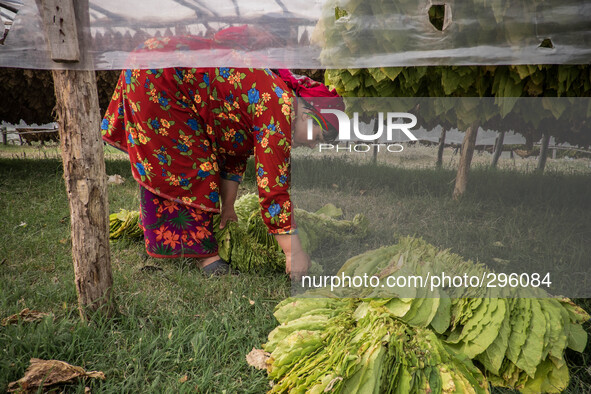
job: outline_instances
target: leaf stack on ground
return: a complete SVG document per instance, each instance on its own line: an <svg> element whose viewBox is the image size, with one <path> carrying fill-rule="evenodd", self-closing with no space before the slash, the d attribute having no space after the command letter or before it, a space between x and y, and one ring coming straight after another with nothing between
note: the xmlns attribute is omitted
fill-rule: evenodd
<svg viewBox="0 0 591 394"><path fill-rule="evenodd" d="M270 333L264 350L272 354L267 361L269 377L275 381L271 392L313 392L436 393L487 393L490 384L519 390L524 393L559 393L568 386L569 372L563 355L567 347L579 352L584 350L587 340L582 324L590 318L588 314L566 298L543 298L543 292L527 289L521 293L514 289L494 293L487 289L442 289L430 294L418 288L414 297L375 298L375 289L362 289L358 297L330 298L348 294L349 288L342 291L309 290L306 295L314 298L287 298L276 307L275 316L280 324ZM348 260L338 274L357 275L365 273L378 276L382 281L391 276L445 271L450 274L486 272L484 268L446 250L442 251L422 240L408 237L401 239L398 244L367 252Z"/></svg>
<svg viewBox="0 0 591 394"><path fill-rule="evenodd" d="M237 270L245 272L283 271L285 267L285 255L272 234L268 234L268 229L262 218L258 196L252 192L240 197L235 204L235 210L238 218L238 222L228 222L224 229L219 229L220 215L215 215L213 224L220 257L227 261ZM352 220L342 220L343 212L330 203L315 212L310 212L300 209L294 209L294 215L304 250L310 253L327 243L334 242L342 242L364 236L368 230L368 224L366 218L360 214L356 215ZM124 238L134 240L143 239L143 233L140 227L138 211L122 210L110 215L110 239L119 239ZM314 271L318 271L322 268L313 264Z"/></svg>
<svg viewBox="0 0 591 394"><path fill-rule="evenodd" d="M110 224L109 229L109 238L113 240L124 238L134 240L138 240L143 238L143 231L140 226L139 211L132 211L121 209L118 213L114 213L109 216L109 220Z"/></svg>

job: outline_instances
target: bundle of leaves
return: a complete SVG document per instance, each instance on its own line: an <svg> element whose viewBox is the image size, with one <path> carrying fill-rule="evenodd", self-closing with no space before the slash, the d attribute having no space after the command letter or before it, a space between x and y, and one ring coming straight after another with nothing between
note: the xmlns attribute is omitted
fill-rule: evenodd
<svg viewBox="0 0 591 394"><path fill-rule="evenodd" d="M455 353L430 330L411 326L402 322L383 309L357 299L302 298L286 300L277 306L275 315L282 324L271 333L264 349L270 353L268 373L275 381L270 393L290 392L399 393L450 392L488 393L488 385L485 378L469 359Z"/></svg>
<svg viewBox="0 0 591 394"><path fill-rule="evenodd" d="M356 214L352 220L342 220L342 211L331 204L327 204L316 212L310 212L299 209L295 209L295 217L303 249L310 253L325 245L334 244L357 240L366 236L369 227L367 219L361 214Z"/></svg>
<svg viewBox="0 0 591 394"><path fill-rule="evenodd" d="M238 218L238 222L228 222L223 229L219 229L220 215L215 215L213 224L220 257L230 262L231 266L242 272L285 271L285 256L273 235L269 234L268 229L262 218L258 196L253 193L242 195L235 203L235 210ZM310 253L327 243L345 242L349 239L365 235L368 229L368 224L363 215L356 215L352 221L340 219L343 215L342 211L330 203L315 212L309 212L299 209L294 209L294 215L297 221L298 229L304 250ZM110 239L125 238L135 240L142 240L143 232L139 225L139 212L122 210L110 215ZM322 270L320 266L313 262L312 272L318 272Z"/></svg>
<svg viewBox="0 0 591 394"><path fill-rule="evenodd" d="M214 227L218 243L220 256L227 261L235 268L243 272L264 271L283 271L285 267L285 256L273 235L269 234L260 212L260 207L257 194L249 193L239 198L235 204L235 209L239 222L231 222L223 229L219 230L219 216L214 221ZM309 254L327 242L342 242L348 237L353 237L365 234L368 228L365 218L361 215L356 215L352 221L339 219L343 215L342 211L329 203L314 213L299 209L294 209L294 214L303 248ZM315 264L312 271L317 272L322 268Z"/></svg>
<svg viewBox="0 0 591 394"><path fill-rule="evenodd" d="M355 298L330 298L350 294L351 288L334 291L310 290L306 296L323 298L289 298L278 305L274 314L280 325L271 332L264 349L271 353L268 363L269 377L276 381L271 392L320 392L331 389L335 392L382 392L403 393L488 392L488 384L516 389L524 393L559 393L568 386L569 372L563 355L567 347L579 352L584 350L588 338L581 325L590 318L588 314L566 298L550 298L538 290L527 289L521 292L511 289L494 293L488 288L455 289L441 288L428 295L423 288L416 288L414 297L375 298L378 286L361 290ZM446 250L440 250L420 239L403 237L398 244L367 252L348 260L337 275L376 275L383 284L391 276L445 272L450 275L487 273L484 268Z"/></svg>
<svg viewBox="0 0 591 394"><path fill-rule="evenodd" d="M277 271L285 268L285 256L273 236L268 234L266 226L261 222L264 228L262 232L257 222L260 215L257 210L247 221L228 222L224 228L220 230L217 224L219 217L214 223L216 231L215 235L218 242L218 250L219 256L230 263L232 267L237 269L242 272Z"/></svg>
<svg viewBox="0 0 591 394"><path fill-rule="evenodd" d="M111 214L109 218L109 238L113 240L124 238L132 240L139 240L143 238L143 231L139 225L139 211L129 211L121 208L120 212Z"/></svg>

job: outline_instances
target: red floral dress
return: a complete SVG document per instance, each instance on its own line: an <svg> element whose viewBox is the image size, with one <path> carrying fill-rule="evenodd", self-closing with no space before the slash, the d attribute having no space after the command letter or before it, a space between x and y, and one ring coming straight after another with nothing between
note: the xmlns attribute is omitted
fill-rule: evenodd
<svg viewBox="0 0 591 394"><path fill-rule="evenodd" d="M149 194L142 193L142 210L162 211L151 225L159 224L146 239L148 252L157 257L202 256L216 254L215 240L211 243L211 215L206 213L220 212L220 179L241 182L248 156L254 155L259 198L264 220L272 234L287 234L293 232L289 188L289 173L291 138L291 118L295 101L293 91L270 70L233 68L166 68L168 69L123 70L101 126L104 141L127 152L131 161L133 176ZM178 205L189 210L181 215L192 217L199 228L204 227L209 230L193 236L187 226L174 225L176 216L163 221L162 212L176 213ZM208 246L195 250L194 245ZM161 244L148 246L149 242ZM149 214L143 212L142 219Z"/></svg>

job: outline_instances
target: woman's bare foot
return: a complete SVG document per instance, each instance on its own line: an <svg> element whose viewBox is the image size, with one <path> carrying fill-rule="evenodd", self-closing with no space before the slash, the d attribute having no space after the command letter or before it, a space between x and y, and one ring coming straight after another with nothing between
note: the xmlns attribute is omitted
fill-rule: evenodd
<svg viewBox="0 0 591 394"><path fill-rule="evenodd" d="M230 272L230 268L229 264L219 257L219 255L214 255L216 256L211 256L198 261L198 265L203 273L208 276L216 276L228 274Z"/></svg>
<svg viewBox="0 0 591 394"><path fill-rule="evenodd" d="M215 254L217 255L207 257L199 260L197 262L198 267L202 269L214 262L220 259L219 255Z"/></svg>

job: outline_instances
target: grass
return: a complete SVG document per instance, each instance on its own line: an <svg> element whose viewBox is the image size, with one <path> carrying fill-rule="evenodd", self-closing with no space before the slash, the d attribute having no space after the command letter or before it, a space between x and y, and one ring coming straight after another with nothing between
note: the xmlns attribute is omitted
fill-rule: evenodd
<svg viewBox="0 0 591 394"><path fill-rule="evenodd" d="M53 317L36 324L22 324L0 328L0 391L5 390L8 383L22 377L30 358L59 359L93 370L101 370L109 377L106 383L95 382L86 384L102 392L187 392L199 387L202 392L263 392L268 386L265 374L246 365L245 356L254 346L260 347L276 323L271 313L277 302L289 294L289 280L282 275L260 277L256 275L207 279L201 275L190 260L155 260L146 255L142 244L112 243L112 261L119 317L114 320L99 320L87 326L79 322L70 253L69 218L60 164L57 160L2 160L0 164L0 227L4 233L0 253L0 316L5 317L26 307L52 313ZM111 209L137 209L137 185L129 180L123 185L109 187ZM129 164L121 161L110 161L107 166L108 172L121 174L130 179ZM70 386L71 392L84 392L85 384Z"/></svg>
<svg viewBox="0 0 591 394"><path fill-rule="evenodd" d="M3 237L0 247L0 318L16 313L26 307L53 314L41 322L0 327L0 391L5 390L8 383L22 377L31 357L61 360L106 374L106 381L87 381L68 386L66 391L83 393L86 386L94 392L229 392L262 393L269 388L266 374L247 366L244 356L254 347L260 347L276 324L271 312L278 301L290 294L290 283L284 275L245 275L215 279L204 279L189 259L163 260L148 258L141 244L120 242L110 245L118 315L114 320L98 319L87 326L79 321L70 252L69 213L59 160L41 155L34 159L7 155L0 162L0 227ZM521 271L551 265L563 265L565 270L577 266L587 271L591 249L591 208L587 202L591 191L589 175L556 171L541 175L506 169L494 171L476 167L471 173L469 191L460 204L450 200L454 172L449 167L439 170L417 166L407 169L390 165L373 166L367 163L295 155L293 167L294 204L313 211L329 201L342 208L347 219L362 212L371 222L371 234L357 244L327 245L318 256L337 268L350 254L392 242L395 236L418 234L430 242L500 269L516 268ZM114 152L108 152L107 174L119 174L127 179L124 185L109 185L110 210L137 209L137 186L131 177L129 164ZM591 349L582 354L567 353L572 375L569 393L591 392ZM244 188L254 191L251 165ZM578 298L577 303L591 311L591 301Z"/></svg>

